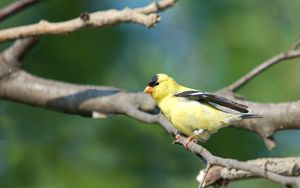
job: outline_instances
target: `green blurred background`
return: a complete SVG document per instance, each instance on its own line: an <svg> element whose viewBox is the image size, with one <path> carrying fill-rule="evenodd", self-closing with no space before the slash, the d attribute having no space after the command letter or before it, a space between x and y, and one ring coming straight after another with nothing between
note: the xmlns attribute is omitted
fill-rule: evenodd
<svg viewBox="0 0 300 188"><path fill-rule="evenodd" d="M142 91L150 77L157 72L169 73L182 84L207 91L214 91L229 84L268 58L289 48L300 34L300 0L283 1L279 0L270 1L262 0L243 1L237 0L222 1L212 0L199 0L197 1L178 1L176 6L161 13L162 21L155 27L150 29L134 24L125 24L102 28L89 28L67 35L50 36L42 37L39 43L25 59L25 69L29 72L46 78L75 83L86 84L106 85L124 88L130 91ZM195 156L182 148L171 144L172 138L159 126L142 123L122 115L98 120L63 114L12 102L1 100L0 107L0 187L11 188L60 188L71 187L75 188L114 187L151 187L168 188L197 187L196 176L202 165L201 161ZM227 128L214 135L205 145L213 154L243 160L273 156L279 157L299 155L300 131L283 131L276 133L277 147L271 151L267 150L261 138L257 135L247 131ZM89 12L113 8L136 7L146 5L151 1L143 0L125 0L121 1L97 0L66 0L62 1L48 0L0 23L0 29L37 22L42 19L55 22L73 18L85 11ZM299 85L300 59L277 65L258 77L239 91L249 99L261 102L271 102L290 101L299 99L300 90ZM231 183L228 187L282 187L267 180L249 180ZM0 7L9 4L12 0L0 0ZM2 50L10 44L6 43L0 46Z"/></svg>

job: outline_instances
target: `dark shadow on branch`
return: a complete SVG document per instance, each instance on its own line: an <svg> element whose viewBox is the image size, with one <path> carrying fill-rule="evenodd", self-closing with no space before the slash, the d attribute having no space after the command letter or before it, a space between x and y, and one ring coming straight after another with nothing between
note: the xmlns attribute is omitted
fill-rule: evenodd
<svg viewBox="0 0 300 188"><path fill-rule="evenodd" d="M110 90L90 89L86 89L88 90L81 91L74 94L68 95L61 97L56 98L51 100L46 103L46 106L52 109L56 110L61 111L61 109L65 109L62 111L65 113L69 113L74 114L74 112L79 112L80 110L80 106L85 102L89 100L114 95L120 92L121 91L115 90ZM80 114L83 116L90 117L92 116L92 112L89 110L83 111L81 110Z"/></svg>

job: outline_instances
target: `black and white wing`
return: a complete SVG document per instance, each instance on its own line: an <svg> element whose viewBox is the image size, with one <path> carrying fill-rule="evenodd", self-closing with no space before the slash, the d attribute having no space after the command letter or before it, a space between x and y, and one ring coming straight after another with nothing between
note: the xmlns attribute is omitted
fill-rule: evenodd
<svg viewBox="0 0 300 188"><path fill-rule="evenodd" d="M207 103L217 108L218 107L213 104L217 104L243 113L248 113L247 106L239 103L237 103L224 97L209 93L202 92L198 91L183 91L185 92L181 92L174 95L177 97L184 97L193 100L203 103Z"/></svg>

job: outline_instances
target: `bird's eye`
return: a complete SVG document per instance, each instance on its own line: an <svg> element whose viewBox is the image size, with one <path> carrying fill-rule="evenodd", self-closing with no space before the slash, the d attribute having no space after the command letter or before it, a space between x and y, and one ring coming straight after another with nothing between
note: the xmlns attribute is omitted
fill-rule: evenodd
<svg viewBox="0 0 300 188"><path fill-rule="evenodd" d="M149 82L148 85L152 87L155 87L156 86L160 84L157 82Z"/></svg>

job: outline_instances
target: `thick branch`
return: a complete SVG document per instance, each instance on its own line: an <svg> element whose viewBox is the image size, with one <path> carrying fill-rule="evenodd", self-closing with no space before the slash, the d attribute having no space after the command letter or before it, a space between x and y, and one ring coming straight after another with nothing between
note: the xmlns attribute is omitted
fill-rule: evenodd
<svg viewBox="0 0 300 188"><path fill-rule="evenodd" d="M23 71L19 70L1 79L0 80L0 98L20 102L36 106L47 108L65 113L76 114L89 117L98 117L121 113L135 115L139 109L146 111L152 110L156 103L143 94L139 93L128 93L119 89L110 87L85 86L60 82L39 78L31 75ZM141 111L145 116L144 118L153 116L151 115ZM143 103L142 100L146 100Z"/></svg>
<svg viewBox="0 0 300 188"><path fill-rule="evenodd" d="M63 34L66 33L73 32L82 28L90 26L95 27L100 27L117 24L128 22L136 23L144 25L147 27L151 27L155 25L161 18L156 13L173 5L176 0L163 0L160 2L155 4L156 6L151 5L143 8L133 9L126 8L122 10L112 10L100 11L92 13L83 13L77 18L62 22L53 23L43 20L38 23L30 25L22 26L6 29L0 31L0 42L2 42L18 38L45 35Z"/></svg>
<svg viewBox="0 0 300 188"><path fill-rule="evenodd" d="M246 161L246 163L248 163L252 165L255 165L265 169L265 170L279 174L285 176L299 176L300 174L300 157L289 157L287 158L264 158L253 160ZM258 178L257 174L241 170L231 169L221 166L219 166L215 165L210 168L205 179L204 180L204 186L208 186L220 183L221 185L225 180L225 182L251 178ZM200 184L203 180L203 175L204 173L202 169L199 174L198 178L200 182Z"/></svg>
<svg viewBox="0 0 300 188"><path fill-rule="evenodd" d="M239 79L224 89L225 90L233 92L236 91L246 84L251 80L264 71L274 65L283 61L292 59L300 57L300 51L296 50L290 50L290 51L283 53L281 53L277 55L266 61L260 65L255 68L244 76Z"/></svg>
<svg viewBox="0 0 300 188"><path fill-rule="evenodd" d="M94 107L103 105L99 100L88 100L93 102L87 104L94 105L84 108L84 112L80 110L83 107L79 107L81 102L88 99L92 96L102 96L101 91L103 89L95 86L89 87L74 85L70 85L66 83L55 82L38 78L30 75L22 71L18 71L8 77L2 79L0 83L0 97L9 100L22 102L28 104L41 106L64 112L79 114L87 116L91 116L94 112L98 111L104 114L119 113L117 109L103 108L104 112ZM236 101L248 105L251 113L262 115L265 118L246 120L235 124L234 127L250 130L256 132L262 136L268 148L270 149L275 146L273 135L275 131L286 129L300 129L300 101L285 103L274 103L264 104L247 101L239 101L239 99L235 99ZM155 118L150 115L145 116L145 113L135 110L135 108L131 108L131 110L123 111L125 113L135 118L149 122L153 122ZM138 105L149 104L153 107L155 106L153 100L146 96L142 95ZM18 42L11 48L13 49L18 46L27 46L19 42ZM22 50L6 50L4 54L11 52L22 52ZM227 97L233 97L232 93L227 93ZM4 62L0 62L0 66L4 64ZM10 66L7 70L13 70ZM22 95L22 93L27 93L27 95ZM0 67L2 72L4 68ZM123 100L127 100L124 96ZM114 91L119 89L113 89Z"/></svg>
<svg viewBox="0 0 300 188"><path fill-rule="evenodd" d="M38 2L38 0L20 0L18 1L17 1L5 7L0 10L0 22L6 18L26 8L27 7L32 5Z"/></svg>

